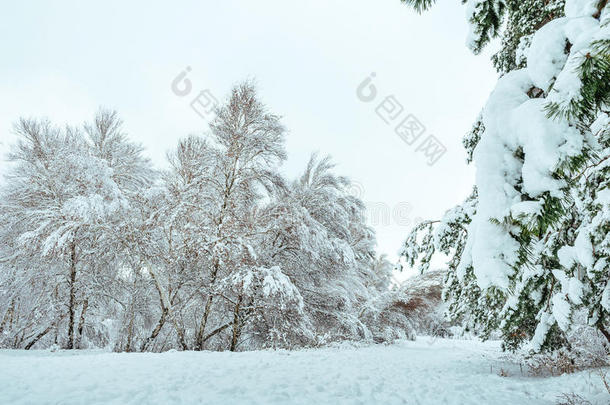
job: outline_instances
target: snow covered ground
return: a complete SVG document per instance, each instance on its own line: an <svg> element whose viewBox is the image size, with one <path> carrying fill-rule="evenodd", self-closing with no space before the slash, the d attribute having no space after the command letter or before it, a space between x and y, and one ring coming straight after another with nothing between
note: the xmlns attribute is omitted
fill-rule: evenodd
<svg viewBox="0 0 610 405"><path fill-rule="evenodd" d="M292 352L270 351L241 353L189 352L171 352L160 354L119 354L95 351L74 352L24 351L0 351L0 404L275 404L555 404L560 393L574 392L597 404L610 404L610 397L604 389L599 376L594 371L553 378L535 378L522 375L519 366L504 361L497 342L482 343L475 341L434 339L422 336L416 342L402 342L390 346L342 347ZM497 375L502 368L508 373L508 378Z"/></svg>

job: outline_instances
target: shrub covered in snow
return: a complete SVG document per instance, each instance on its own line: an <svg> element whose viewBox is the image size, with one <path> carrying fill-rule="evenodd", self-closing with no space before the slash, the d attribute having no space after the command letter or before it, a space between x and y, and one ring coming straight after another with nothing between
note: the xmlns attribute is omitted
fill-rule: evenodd
<svg viewBox="0 0 610 405"><path fill-rule="evenodd" d="M450 334L451 323L445 318L446 304L442 299L442 294L444 282L448 274L444 271L435 270L411 278L407 280L399 287L396 295L398 303L405 311L406 315L410 318L414 328L418 334L422 335L446 337Z"/></svg>

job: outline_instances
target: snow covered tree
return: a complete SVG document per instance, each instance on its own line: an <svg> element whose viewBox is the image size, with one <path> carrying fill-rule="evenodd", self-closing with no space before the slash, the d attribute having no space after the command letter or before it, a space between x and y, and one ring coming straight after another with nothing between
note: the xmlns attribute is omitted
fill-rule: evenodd
<svg viewBox="0 0 610 405"><path fill-rule="evenodd" d="M291 184L287 192L278 195L266 209L266 216L272 219L270 226L271 232L267 234L269 250L266 254L269 262L280 266L301 292L307 312L314 327L318 341L372 338L370 328L360 319L363 308L371 303L373 299L388 291L390 268L382 261L377 261L374 249L376 242L374 232L364 221L364 203L348 193L350 180L332 173L333 165L328 157L320 159L313 155L304 173L299 179Z"/></svg>
<svg viewBox="0 0 610 405"><path fill-rule="evenodd" d="M500 49L492 58L495 68L502 74L523 67L525 62L523 51L529 46L533 33L548 22L556 18L562 17L565 0L461 0L467 9L467 17L470 24L470 31L467 41L467 45L474 53L479 54L494 38L499 38L502 45ZM412 6L419 12L426 10L434 4L437 0L400 0Z"/></svg>
<svg viewBox="0 0 610 405"><path fill-rule="evenodd" d="M517 69L525 67L527 62L526 59L525 51L530 45L534 33L544 25L554 19L559 18L564 16L564 8L565 0L507 0L505 3L506 10L505 25L501 33L501 48L492 58L493 64L500 74L504 74Z"/></svg>
<svg viewBox="0 0 610 405"><path fill-rule="evenodd" d="M2 191L1 201L3 225L0 231L3 248L2 263L14 272L8 279L11 295L9 308L14 308L18 301L25 302L23 310L32 310L30 296L40 294L40 306L49 306L40 313L49 315L47 320L38 319L34 328L36 341L63 325L67 333L56 334L55 341L70 349L78 344L87 330L87 318L98 310L103 312L105 295L114 293L111 289L119 268L109 264L116 262L118 253L115 231L129 214L131 200L152 178L152 173L146 160L141 157L141 148L128 142L121 131L121 123L114 112L100 111L92 125L86 125L83 131L75 128L57 129L47 121L21 120L15 129L21 139L9 157L13 163ZM19 313L27 318L32 314ZM24 347L31 347L33 340ZM35 285L39 291L31 290Z"/></svg>
<svg viewBox="0 0 610 405"><path fill-rule="evenodd" d="M231 333L231 343L229 349L234 352L240 343L251 340L250 345L259 348L286 348L301 347L309 345L315 340L310 320L305 310L304 300L299 290L277 265L271 268L259 267L242 267L240 271L225 279L221 282L218 288L226 297L228 291L237 299L233 302L234 308L232 321L230 325Z"/></svg>
<svg viewBox="0 0 610 405"><path fill-rule="evenodd" d="M167 258L161 266L160 294L161 314L172 312L174 317L191 336L185 337L184 346L198 350L210 345L219 346L224 338L229 348L235 349L237 344L226 336L231 326L238 328L239 324L234 322L234 312L241 313L244 306L218 286L231 286L226 281L241 273L243 268L256 267L253 243L260 230L253 212L267 193L283 186L283 180L275 169L285 158L283 142L284 130L277 116L270 114L260 101L252 84L247 82L234 87L228 100L218 109L216 117L211 124L208 139L192 136L181 141L176 150L169 155L171 169L164 176L166 192L159 216L166 246L161 248Z"/></svg>
<svg viewBox="0 0 610 405"><path fill-rule="evenodd" d="M472 150L477 169L476 185L478 192L476 211L459 222L467 227L466 238L452 240L454 251L450 265L455 271L447 285L453 296L464 297L451 311L458 315L462 307L473 318L482 321L485 332L499 328L507 348L515 349L525 341L530 341L532 350L552 349L566 344L566 332L571 328L573 310L584 307L590 311L590 322L608 337L606 282L609 276L606 251L607 225L605 191L607 187L607 147L610 61L608 21L609 7L606 1L568 0L565 4L565 18L556 8L561 4L545 4L546 16L517 8L514 22L509 21L505 32L515 37L511 41L503 40L505 57L497 56L495 60L501 73L506 73L500 80L483 111L482 119L464 143ZM430 232L418 248L415 236L409 237L404 255L412 263L420 251L428 253L440 248L438 241L434 245ZM479 44L499 27L492 18L491 31L478 18L471 18L475 35L475 44ZM469 1L475 10L484 11L486 1ZM510 59L517 37L519 41L514 62ZM440 223L443 228L451 223L452 217L449 213L449 218ZM487 320L478 316L483 310L489 315ZM516 31L516 25L527 28L522 32Z"/></svg>
<svg viewBox="0 0 610 405"><path fill-rule="evenodd" d="M16 128L21 140L13 149L9 174L0 193L0 346L18 348L61 346L66 348L105 347L118 351L209 350L237 350L304 347L344 339L385 341L413 336L410 320L389 286L391 270L387 260L376 256L374 231L364 222L364 203L349 194L350 180L335 174L329 158L312 157L302 177L290 183L277 170L284 159L284 129L278 116L269 113L248 81L234 87L225 103L218 108L207 137L188 136L168 154L169 168L159 173L142 157L142 148L128 141L115 112L100 111L93 122L80 128L56 128L46 121L22 120Z"/></svg>
<svg viewBox="0 0 610 405"><path fill-rule="evenodd" d="M270 114L260 101L252 84L247 82L234 87L227 103L219 108L216 117L210 125L213 140L220 150L216 180L216 191L218 198L212 210L213 241L210 247L212 255L209 272L209 288L213 289L215 282L239 270L251 246L247 240L258 232L252 226L250 213L262 197L261 188L268 192L283 186L283 179L277 173L275 169L286 157L284 146L285 129L276 115ZM204 333L215 295L211 293L207 299L199 331L199 337ZM238 303L234 303L234 311L239 311Z"/></svg>

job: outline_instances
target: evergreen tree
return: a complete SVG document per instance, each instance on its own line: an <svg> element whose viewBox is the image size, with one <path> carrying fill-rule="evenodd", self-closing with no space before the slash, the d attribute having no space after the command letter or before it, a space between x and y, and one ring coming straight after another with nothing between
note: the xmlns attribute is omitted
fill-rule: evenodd
<svg viewBox="0 0 610 405"><path fill-rule="evenodd" d="M525 341L531 341L533 350L552 349L566 344L566 333L571 327L574 310L581 307L590 311L589 322L609 338L607 313L609 307L608 230L607 172L609 119L608 115L610 60L609 8L607 1L567 0L564 18L560 9L562 2L469 1L476 51L494 36L501 35L503 48L493 59L501 77L473 131L464 140L470 158L476 162L478 195L475 212L461 218L460 224L466 227L465 238L451 238L451 273L446 286L448 299L458 298L457 305L450 305L451 315L476 321L485 338L494 329L500 329L506 348L515 349ZM433 236L452 223L454 209L440 222L413 231L426 232L423 237L411 235L407 241L403 255L411 265L425 251L424 267L432 251L441 250L441 241ZM504 16L507 25L500 33L496 16ZM407 1L421 10L431 2Z"/></svg>
<svg viewBox="0 0 610 405"><path fill-rule="evenodd" d="M523 52L529 45L532 35L541 27L548 22L556 18L562 17L565 0L461 0L467 6L467 16L471 28L467 44L477 55L492 39L499 38L502 45L500 49L492 58L493 63L497 70L502 74L524 66L525 61ZM413 7L419 12L426 10L434 4L437 0L400 0Z"/></svg>

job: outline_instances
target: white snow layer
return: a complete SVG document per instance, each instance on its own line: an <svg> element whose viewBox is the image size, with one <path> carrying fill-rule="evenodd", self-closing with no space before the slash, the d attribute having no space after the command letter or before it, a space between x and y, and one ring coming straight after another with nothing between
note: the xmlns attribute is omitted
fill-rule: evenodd
<svg viewBox="0 0 610 405"><path fill-rule="evenodd" d="M591 16L597 12L597 5L599 4L599 0L566 0L565 7L565 12L566 16L572 18L586 16Z"/></svg>
<svg viewBox="0 0 610 405"><path fill-rule="evenodd" d="M492 220L500 221L509 216L535 216L543 194L548 192L552 196L561 197L566 184L553 176L559 165L582 151L585 141L579 131L565 119L548 119L545 107L549 101L565 101L579 97L581 84L577 67L595 39L607 37L598 20L592 17L597 0L571 0L565 5L568 17L555 20L547 24L534 35L531 46L527 52L527 68L508 73L499 80L483 111L484 132L474 154L477 171L476 182L479 192L479 208L470 226L468 240L457 274L464 274L466 267L472 265L480 288L494 286L507 290L517 259L518 242ZM567 263L576 259L586 262L589 255L585 240L572 252L562 251L562 261ZM530 98L531 93L539 92L538 88L549 94L546 98ZM468 13L474 13L479 0L470 0ZM528 201L522 201L525 194ZM566 47L569 40L571 48ZM569 49L570 55L564 54Z"/></svg>
<svg viewBox="0 0 610 405"><path fill-rule="evenodd" d="M563 18L559 18L548 23L541 28L533 38L531 45L527 53L527 66L532 80L535 85L545 91L549 89L557 73L561 71L568 57L565 53L566 43L565 26L569 19Z"/></svg>
<svg viewBox="0 0 610 405"><path fill-rule="evenodd" d="M431 404L555 404L558 396L564 393L576 393L597 404L607 404L610 398L597 374L586 372L550 378L529 377L521 372L519 365L503 360L499 342L449 340L421 337L415 342L401 342L390 346L342 347L291 352L283 351L265 351L238 353L222 352L170 352L159 354L122 354L99 352L0 351L0 404L122 404L318 404ZM502 369L509 377L498 376Z"/></svg>

